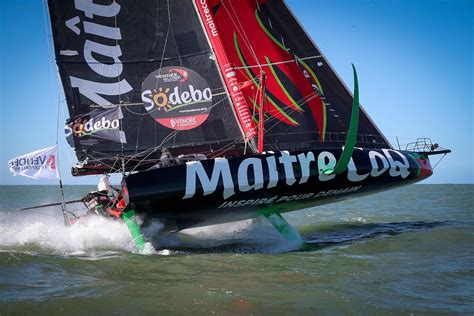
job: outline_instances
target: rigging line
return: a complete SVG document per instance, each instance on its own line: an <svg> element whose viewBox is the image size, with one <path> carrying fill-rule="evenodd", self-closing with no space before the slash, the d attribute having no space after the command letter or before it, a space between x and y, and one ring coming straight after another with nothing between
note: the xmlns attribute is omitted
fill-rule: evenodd
<svg viewBox="0 0 474 316"><path fill-rule="evenodd" d="M170 4L169 0L167 0L167 6L168 26L165 41L164 43L162 55L158 72L158 76L160 76L162 71L163 61L165 54L168 42L170 31L172 27L171 21ZM155 124L154 129L154 144L156 147L156 141L157 137L156 135L157 127ZM158 80L156 80L155 90L159 89L158 88Z"/></svg>
<svg viewBox="0 0 474 316"><path fill-rule="evenodd" d="M52 62L52 57L50 44L48 40L49 34L48 36L47 18L46 13L47 9L46 5L46 1L43 1L43 12L44 24L45 36L46 44L48 51L48 56L51 79L51 83L52 89L54 94L56 94L56 87L54 83L54 78Z"/></svg>
<svg viewBox="0 0 474 316"><path fill-rule="evenodd" d="M278 62L267 63L256 65L244 66L234 67L235 70L244 69L258 68L264 66L269 66L282 64L291 63L298 63L297 60L293 59L289 60L286 60ZM298 59L303 60L314 59L322 57L321 55L313 55L315 56L311 56L303 58L300 58Z"/></svg>
<svg viewBox="0 0 474 316"><path fill-rule="evenodd" d="M150 153L140 160L138 164L133 168L131 172L135 171L137 167L151 155L163 146L163 144L164 144L173 137L181 131L177 130L175 131L174 131L165 137L162 141L160 145L153 147L155 148L149 149ZM138 157L138 155L135 155L131 157ZM130 161L131 160L127 161L126 165L130 162Z"/></svg>
<svg viewBox="0 0 474 316"><path fill-rule="evenodd" d="M154 58L148 58L150 59L130 60L121 60L121 62L120 63L124 65L129 64L134 64L155 63L162 60L162 59ZM82 64L86 65L91 64L103 64L102 62L93 60L84 59L84 61L65 61L58 59L58 63L59 63L63 65L72 64ZM208 50L203 51L205 50L199 52L181 55L181 59L188 58L203 55L208 55L212 52ZM163 58L163 61L173 61L180 58L178 57L165 57L167 58Z"/></svg>
<svg viewBox="0 0 474 316"><path fill-rule="evenodd" d="M246 36L242 35L243 32L235 22L224 1L223 0L222 4L227 13L229 17L239 34L243 39L245 44L249 50L252 56L255 60L256 64L259 64L259 61L256 54L251 46L250 41L249 43L247 38L246 40Z"/></svg>
<svg viewBox="0 0 474 316"><path fill-rule="evenodd" d="M90 152L88 153L88 157L92 158L92 161L98 162L104 165L109 168L112 173L120 172L120 169L114 167L116 163L118 159L117 157L113 164L114 165L111 165L105 162L105 160L98 158L95 157L90 154Z"/></svg>
<svg viewBox="0 0 474 316"><path fill-rule="evenodd" d="M48 40L47 14L46 16L47 8L46 1L43 1L43 12L44 24L45 34L46 44L48 51L48 56L49 64L51 79L51 85L53 94L58 94L57 112L56 141L56 145L58 145L59 139L59 127L60 123L59 120L60 116L61 100L60 92L57 88L55 84L53 67L52 64L52 57L50 44Z"/></svg>
<svg viewBox="0 0 474 316"><path fill-rule="evenodd" d="M257 100L258 94L258 89L255 89L254 100ZM252 115L254 119L255 117L256 111L256 107L254 104L253 108L253 112ZM259 85L261 85L261 82L259 82ZM259 109L262 110L264 109Z"/></svg>
<svg viewBox="0 0 474 316"><path fill-rule="evenodd" d="M250 41L247 36L247 34L241 23L239 16L238 16L232 3L231 1L230 4L230 5L233 12L236 17L237 21L239 24L245 39L249 44L249 48L250 48L252 53L255 57L257 59L257 63L259 63L257 56L252 46Z"/></svg>
<svg viewBox="0 0 474 316"><path fill-rule="evenodd" d="M212 159L218 156L224 152L229 148L239 143L241 143L245 141L241 138L236 138L234 141L218 149L218 151L221 151L221 153L219 153L211 152L210 156L208 158Z"/></svg>
<svg viewBox="0 0 474 316"><path fill-rule="evenodd" d="M121 80L121 72L117 77L117 81L119 89L118 100L119 105L122 102L121 97L121 85L119 84ZM123 161L124 151L124 145L123 141L120 141L121 145L122 167L123 165L122 173L124 177L125 175L125 166ZM120 132L120 138L124 137L123 124L124 120L122 119L119 124ZM117 30L117 15L115 15L114 18L114 26ZM120 47L118 45L118 39L115 39L115 43L116 47ZM113 0L114 5L117 1ZM122 111L119 107L120 112ZM123 116L122 112L122 116L123 118Z"/></svg>
<svg viewBox="0 0 474 316"><path fill-rule="evenodd" d="M133 172L143 163L143 162L146 159L152 154L162 147L167 141L171 139L174 135L178 133L180 131L176 131L174 132L173 132L163 139L163 140L160 145L155 147L150 153L137 163L135 167L130 171Z"/></svg>
<svg viewBox="0 0 474 316"><path fill-rule="evenodd" d="M162 56L160 62L159 70L158 75L161 75L161 71L163 63L164 56L165 54L169 36L170 31L171 27L171 16L170 11L169 0L167 0L168 21L168 26L164 44L163 47ZM155 89L158 89L158 81L157 79Z"/></svg>
<svg viewBox="0 0 474 316"><path fill-rule="evenodd" d="M216 150L211 150L198 152L200 153L209 154L213 154L217 152L215 151L220 151L225 150L230 146L231 146L237 143L242 142L242 139L240 138L236 138L238 139L233 139L232 143L228 143L228 144ZM145 158L147 159L142 160L147 162L151 162L163 160L158 158L153 158L149 159ZM140 161L140 159L129 158L129 161ZM189 143L190 146L193 143Z"/></svg>
<svg viewBox="0 0 474 316"><path fill-rule="evenodd" d="M242 30L243 30L243 35L244 33L245 38L249 44L249 46L253 55L254 55L257 60L257 64L259 64L259 62L256 54L255 51L254 51L250 41L247 36L247 34L244 29L241 23L239 16L238 16L232 3L231 1L230 4L230 5ZM260 68L261 70L261 67Z"/></svg>
<svg viewBox="0 0 474 316"><path fill-rule="evenodd" d="M142 123L144 116L141 116L139 121L138 124L137 131L137 135L135 145L136 143L135 147L135 151L137 152L138 151L140 131L140 127Z"/></svg>
<svg viewBox="0 0 474 316"><path fill-rule="evenodd" d="M146 159L152 154L159 149L168 141L182 131L180 130L176 130L164 138L160 145L156 146L155 147L152 151L139 162L132 170L132 172ZM201 111L201 113L212 110L212 108L213 108L227 99L224 98L205 111Z"/></svg>
<svg viewBox="0 0 474 316"><path fill-rule="evenodd" d="M89 154L90 161L94 161L101 162L112 170L119 170L109 163L106 163L104 159L99 158L92 155L90 153L102 155L105 155L102 152L90 151ZM137 155L126 157L129 162L133 161L137 161L141 162L145 161L149 162L154 161L160 161L160 159L147 159L147 157L146 157L142 159L135 159L133 158L138 157L139 154L142 154L148 151L148 150L142 152ZM221 151L235 144L242 142L242 138L238 138L234 139L230 139L234 141L218 149L219 150ZM203 153L215 153L215 150L206 151ZM118 157L116 157L114 164L118 161ZM189 143L190 146L193 143Z"/></svg>
<svg viewBox="0 0 474 316"><path fill-rule="evenodd" d="M43 14L45 30L45 34L46 42L48 49L48 56L50 68L51 79L51 83L53 90L54 95L57 91L58 96L57 113L56 140L56 158L57 170L59 178L59 183L62 200L61 208L63 216L65 226L68 226L68 223L66 215L67 210L66 209L66 204L63 186L61 173L60 162L58 151L59 145L59 130L60 122L59 124L60 117L61 101L60 90L55 87L54 81L54 77L52 65L51 47L48 41L48 35L47 18L46 13L47 11L46 2L43 2Z"/></svg>
<svg viewBox="0 0 474 316"><path fill-rule="evenodd" d="M173 35L174 40L178 57L180 66L183 66L183 62L182 57L178 48L176 39L176 35L174 31L173 26L171 22L171 14L168 6L169 13L170 17L170 22L171 32Z"/></svg>
<svg viewBox="0 0 474 316"><path fill-rule="evenodd" d="M315 98L317 98L318 95L317 92L312 92L312 93L305 97L297 101L298 106L299 105L301 105L305 102L307 102ZM267 129L267 132L271 131L272 129L282 122L273 116L265 121L270 122L271 122L276 120L275 124L274 124ZM295 112L296 110L294 109L290 109L288 115L289 115Z"/></svg>
<svg viewBox="0 0 474 316"><path fill-rule="evenodd" d="M160 145L154 148L139 152L131 156L125 157L127 160L126 165L130 162L135 158L140 156L149 151L149 154L142 159L137 161L141 163L147 159L154 152L158 149L166 142L176 135L176 134L180 132L181 131L175 131L165 137ZM103 163L107 166L113 170L117 170L114 167L104 163L104 160L101 159L93 156L89 155L92 159ZM227 99L224 99L213 105L216 106L221 102L225 101ZM93 153L97 153L103 155L105 155L105 153L90 151ZM236 140L240 141L240 138Z"/></svg>
<svg viewBox="0 0 474 316"><path fill-rule="evenodd" d="M446 152L438 161L434 166L432 169L433 171L441 161L447 154Z"/></svg>

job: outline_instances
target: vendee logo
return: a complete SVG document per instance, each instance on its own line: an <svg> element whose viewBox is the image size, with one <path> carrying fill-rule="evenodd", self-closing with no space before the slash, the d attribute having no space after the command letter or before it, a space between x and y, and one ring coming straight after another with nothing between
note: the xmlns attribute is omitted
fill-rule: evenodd
<svg viewBox="0 0 474 316"><path fill-rule="evenodd" d="M177 130L187 130L195 128L204 123L208 117L212 103L212 93L206 81L198 74L192 70L187 68L173 66L175 67L167 67L156 70L147 76L142 85L142 92L141 96L146 110L158 123L169 128Z"/></svg>

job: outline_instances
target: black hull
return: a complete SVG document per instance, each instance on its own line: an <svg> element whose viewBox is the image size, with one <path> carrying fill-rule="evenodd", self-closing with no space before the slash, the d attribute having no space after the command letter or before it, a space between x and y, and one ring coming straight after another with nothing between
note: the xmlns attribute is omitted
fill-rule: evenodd
<svg viewBox="0 0 474 316"><path fill-rule="evenodd" d="M341 174L334 174L333 169L342 152L341 148L332 150L319 150L271 153L260 155L225 159L221 158L189 163L171 167L156 169L129 175L126 180L129 196L128 208L146 214L147 218L158 218L164 221L173 221L179 229L196 226L202 226L235 221L256 217L271 212L282 213L330 203L353 197L369 194L420 181L430 176L432 172L428 157L419 153L397 151L390 149L377 150L355 149L348 167Z"/></svg>

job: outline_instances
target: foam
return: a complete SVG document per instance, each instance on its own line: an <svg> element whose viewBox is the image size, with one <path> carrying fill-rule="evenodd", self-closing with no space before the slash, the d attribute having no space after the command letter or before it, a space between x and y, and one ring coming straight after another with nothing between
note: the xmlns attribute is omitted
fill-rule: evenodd
<svg viewBox="0 0 474 316"><path fill-rule="evenodd" d="M0 249L29 251L33 250L42 253L49 253L74 256L107 257L115 253L136 253L136 249L129 231L125 223L97 216L92 216L69 227L64 225L60 207L48 207L33 211L17 212L0 212ZM234 251L253 252L280 252L293 250L298 247L287 241L269 225L258 220L249 220L231 223L184 230L177 234L161 233L164 225L157 220L153 220L143 228L144 239L152 241L145 244L145 249L139 254L146 255L170 255L176 253L165 248L211 248L229 244L239 244L239 248ZM138 217L139 225L142 221ZM157 251L155 247L162 250Z"/></svg>

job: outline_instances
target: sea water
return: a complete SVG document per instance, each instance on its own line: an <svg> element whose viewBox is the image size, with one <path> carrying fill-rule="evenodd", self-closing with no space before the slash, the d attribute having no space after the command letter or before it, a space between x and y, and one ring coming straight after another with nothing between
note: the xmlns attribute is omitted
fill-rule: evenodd
<svg viewBox="0 0 474 316"><path fill-rule="evenodd" d="M137 253L125 224L99 217L69 228L64 227L60 206L26 211L14 211L18 208L61 201L57 186L0 186L0 315L32 313L48 314L55 313L74 314L97 313L126 314L149 313L187 315L265 315L271 313L291 315L342 314L378 315L383 314L419 315L470 314L474 313L474 185L414 185L403 188L284 215L298 230L305 241L303 248L286 241L266 221L256 220L189 230L179 234L161 234L162 224L156 221L143 230L149 242L145 254ZM92 188L85 186L68 186L66 190L67 199L76 199ZM71 205L73 212L83 212L82 205Z"/></svg>

